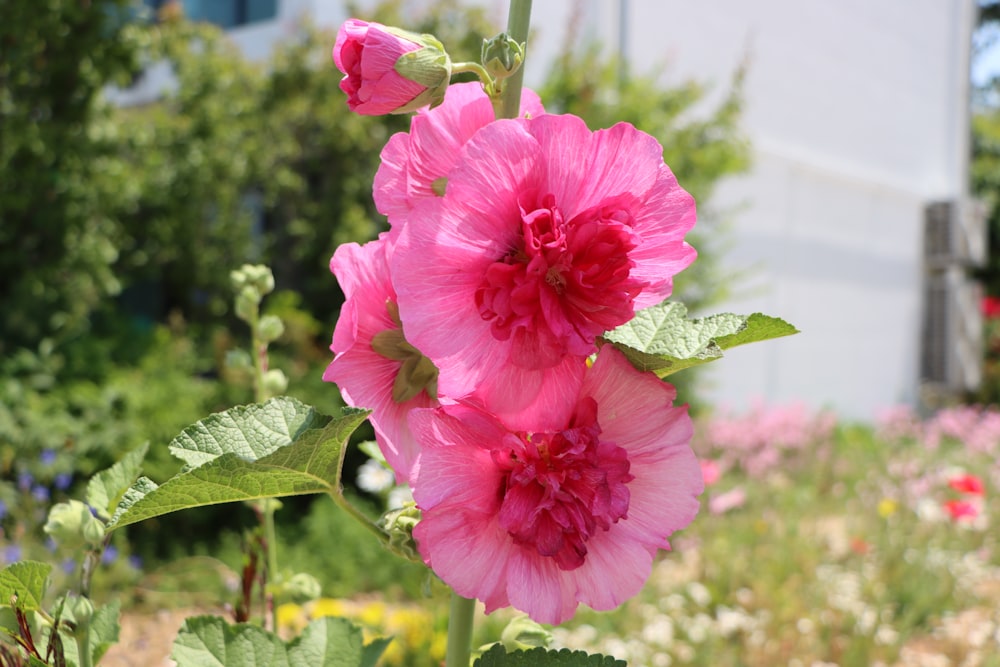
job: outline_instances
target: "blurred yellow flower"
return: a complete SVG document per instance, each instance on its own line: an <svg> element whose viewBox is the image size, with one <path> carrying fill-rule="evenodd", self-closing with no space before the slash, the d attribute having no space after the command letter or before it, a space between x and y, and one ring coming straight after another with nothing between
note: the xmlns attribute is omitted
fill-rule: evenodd
<svg viewBox="0 0 1000 667"><path fill-rule="evenodd" d="M898 508L898 504L894 499L888 498L882 498L879 503L877 509L879 516L883 518L888 518L894 514L895 514Z"/></svg>

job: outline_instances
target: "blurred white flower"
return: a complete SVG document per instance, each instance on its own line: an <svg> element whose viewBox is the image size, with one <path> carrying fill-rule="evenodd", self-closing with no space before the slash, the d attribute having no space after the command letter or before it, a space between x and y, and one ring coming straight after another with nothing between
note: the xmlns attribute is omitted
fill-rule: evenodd
<svg viewBox="0 0 1000 667"><path fill-rule="evenodd" d="M390 488L394 482L394 474L383 464L373 459L370 459L359 467L357 477L357 481L358 487L367 492L372 493L380 493Z"/></svg>

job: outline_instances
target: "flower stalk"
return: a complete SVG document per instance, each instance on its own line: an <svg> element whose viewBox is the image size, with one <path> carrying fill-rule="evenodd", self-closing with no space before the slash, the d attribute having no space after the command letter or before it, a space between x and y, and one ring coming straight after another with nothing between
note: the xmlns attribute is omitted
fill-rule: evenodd
<svg viewBox="0 0 1000 667"><path fill-rule="evenodd" d="M475 600L462 597L453 591L450 604L447 645L445 667L468 667L470 663L473 622L473 618L475 607Z"/></svg>
<svg viewBox="0 0 1000 667"><path fill-rule="evenodd" d="M507 34L514 40L522 44L527 42L529 29L532 0L511 0L508 17ZM519 115L521 92L523 81L524 67L523 62L520 68L505 81L501 95L500 112L497 118L515 118Z"/></svg>

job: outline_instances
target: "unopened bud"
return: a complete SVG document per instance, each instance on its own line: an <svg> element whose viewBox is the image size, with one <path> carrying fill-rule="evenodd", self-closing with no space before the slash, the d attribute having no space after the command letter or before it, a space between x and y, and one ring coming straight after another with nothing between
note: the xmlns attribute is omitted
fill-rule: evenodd
<svg viewBox="0 0 1000 667"><path fill-rule="evenodd" d="M248 285L241 289L235 300L235 310L237 317L248 322L252 320L261 300L261 296L257 289L252 286Z"/></svg>
<svg viewBox="0 0 1000 667"><path fill-rule="evenodd" d="M525 615L519 615L511 620L502 632L500 641L508 651L521 650L526 650L537 647L548 647L553 638L552 633Z"/></svg>
<svg viewBox="0 0 1000 667"><path fill-rule="evenodd" d="M518 71L524 59L524 46L505 33L500 34L488 40L484 40L481 53L481 58L483 66L495 80L500 81L509 77Z"/></svg>
<svg viewBox="0 0 1000 667"><path fill-rule="evenodd" d="M250 369L252 366L252 361L249 355L245 350L239 349L234 349L227 351L225 358L225 366L230 369L241 370Z"/></svg>
<svg viewBox="0 0 1000 667"><path fill-rule="evenodd" d="M379 519L378 524L389 536L388 548L395 554L416 562L423 562L412 534L414 528L420 520L420 511L414 503L409 503L402 508L391 510L387 512Z"/></svg>
<svg viewBox="0 0 1000 667"><path fill-rule="evenodd" d="M272 369L263 374L263 388L268 395L273 396L282 394L286 391L288 384L287 376L279 369Z"/></svg>
<svg viewBox="0 0 1000 667"><path fill-rule="evenodd" d="M307 573L299 573L292 576L286 585L285 590L292 602L299 604L303 604L310 601L318 599L322 593L321 584L315 577Z"/></svg>
<svg viewBox="0 0 1000 667"><path fill-rule="evenodd" d="M81 636L85 634L95 611L93 603L88 597L82 596L73 596L66 599L66 606L70 615L75 623L75 632Z"/></svg>
<svg viewBox="0 0 1000 667"><path fill-rule="evenodd" d="M274 315L264 315L260 320L258 324L258 335L263 343L269 343L278 339L284 333L284 325L281 319Z"/></svg>
<svg viewBox="0 0 1000 667"><path fill-rule="evenodd" d="M88 506L77 500L71 500L66 502L58 503L50 509L47 520L43 530L59 545L69 549L76 549L86 546L97 547L103 542L105 535L104 524L92 514Z"/></svg>

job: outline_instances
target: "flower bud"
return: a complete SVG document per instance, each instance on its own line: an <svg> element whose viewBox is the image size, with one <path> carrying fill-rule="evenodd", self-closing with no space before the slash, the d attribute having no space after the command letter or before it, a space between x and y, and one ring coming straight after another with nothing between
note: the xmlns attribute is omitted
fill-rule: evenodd
<svg viewBox="0 0 1000 667"><path fill-rule="evenodd" d="M72 619L75 623L75 629L77 633L84 633L90 624L91 619L95 610L93 603L88 597L82 596L72 596L67 598L66 603L66 607Z"/></svg>
<svg viewBox="0 0 1000 667"><path fill-rule="evenodd" d="M552 633L526 615L518 615L509 622L502 632L500 641L509 652L516 650L526 650L537 647L548 647L553 638Z"/></svg>
<svg viewBox="0 0 1000 667"><path fill-rule="evenodd" d="M284 325L281 319L274 315L264 315L260 320L258 324L258 335L263 343L269 343L278 339L284 333Z"/></svg>
<svg viewBox="0 0 1000 667"><path fill-rule="evenodd" d="M388 511L379 519L378 524L389 536L389 542L387 546L393 553L416 562L424 562L417 549L412 533L413 529L420 520L420 511L412 501L402 508Z"/></svg>
<svg viewBox="0 0 1000 667"><path fill-rule="evenodd" d="M261 298L260 293L253 286L247 285L241 289L235 300L235 311L238 318L249 322L254 316L254 314L259 305Z"/></svg>
<svg viewBox="0 0 1000 667"><path fill-rule="evenodd" d="M339 86L347 95L350 109L362 115L377 115L408 112L430 105L435 106L442 101L451 76L451 61L442 44L431 35L421 35L396 28L349 18L340 29L332 54L336 65L345 75Z"/></svg>
<svg viewBox="0 0 1000 667"><path fill-rule="evenodd" d="M237 370L246 370L252 368L252 361L249 355L245 350L239 349L234 349L226 352L225 359L225 366L230 369Z"/></svg>
<svg viewBox="0 0 1000 667"><path fill-rule="evenodd" d="M263 380L263 388L268 395L273 396L283 394L287 388L288 384L288 380L284 373L279 369L271 369L264 373Z"/></svg>
<svg viewBox="0 0 1000 667"><path fill-rule="evenodd" d="M58 503L50 509L47 521L43 529L60 546L70 549L76 549L86 546L96 547L103 542L105 535L104 524L91 514L89 507L77 499L66 502Z"/></svg>
<svg viewBox="0 0 1000 667"><path fill-rule="evenodd" d="M484 67L495 80L500 81L513 75L520 67L524 59L524 46L505 33L500 34L488 40L484 40L481 53L481 60Z"/></svg>
<svg viewBox="0 0 1000 667"><path fill-rule="evenodd" d="M319 598L322 592L320 582L313 576L307 573L297 573L291 577L285 587L285 591L293 603L302 604Z"/></svg>

